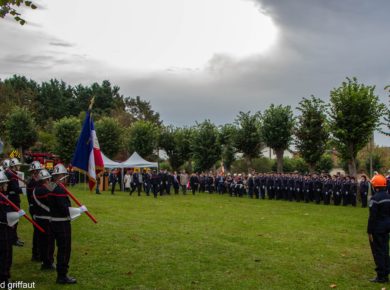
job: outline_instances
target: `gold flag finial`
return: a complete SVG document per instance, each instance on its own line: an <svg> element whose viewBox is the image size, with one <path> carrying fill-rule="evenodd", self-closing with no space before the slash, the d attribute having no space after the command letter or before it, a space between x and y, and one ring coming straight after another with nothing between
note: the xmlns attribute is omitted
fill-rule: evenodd
<svg viewBox="0 0 390 290"><path fill-rule="evenodd" d="M89 109L87 110L91 111L94 104L94 102L95 96L93 96L90 102Z"/></svg>

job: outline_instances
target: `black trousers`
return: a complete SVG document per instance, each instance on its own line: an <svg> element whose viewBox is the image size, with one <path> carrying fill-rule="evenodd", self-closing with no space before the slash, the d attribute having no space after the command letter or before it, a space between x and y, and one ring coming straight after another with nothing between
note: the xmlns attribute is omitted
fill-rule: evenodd
<svg viewBox="0 0 390 290"><path fill-rule="evenodd" d="M71 226L70 221L65 221L61 222L51 222L51 226L53 235L56 242L57 248L57 272L58 276L63 277L68 273L70 257L71 253Z"/></svg>
<svg viewBox="0 0 390 290"><path fill-rule="evenodd" d="M361 192L361 198L362 206L363 208L367 207L368 192L367 194L367 192L363 192L362 194Z"/></svg>
<svg viewBox="0 0 390 290"><path fill-rule="evenodd" d="M13 249L13 245L16 241L16 238L14 229L10 227L5 224L0 224L0 282L7 281L10 277L10 271L12 263Z"/></svg>
<svg viewBox="0 0 390 290"><path fill-rule="evenodd" d="M39 225L40 226L44 229L45 233L38 231L38 241L40 256L40 258L43 264L48 266L53 264L54 260L54 251L55 245L54 238L52 232L50 221L46 219L41 219L37 218L36 221Z"/></svg>
<svg viewBox="0 0 390 290"><path fill-rule="evenodd" d="M373 233L373 242L369 242L376 267L375 269L378 278L388 278L390 270L389 246L389 233Z"/></svg>
<svg viewBox="0 0 390 290"><path fill-rule="evenodd" d="M39 231L34 225L33 227L33 231L32 248L32 257L35 258L40 259L39 239Z"/></svg>

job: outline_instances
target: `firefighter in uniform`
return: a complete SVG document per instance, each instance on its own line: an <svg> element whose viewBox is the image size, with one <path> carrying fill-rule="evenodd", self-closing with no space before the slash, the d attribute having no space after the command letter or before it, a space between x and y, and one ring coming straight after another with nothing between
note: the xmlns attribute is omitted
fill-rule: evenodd
<svg viewBox="0 0 390 290"><path fill-rule="evenodd" d="M33 161L30 165L29 172L31 172L31 176L27 183L27 197L29 205L29 210L30 214L33 218L34 219L35 212L34 211L34 207L33 192L35 189L40 183L39 178L39 174L40 170L44 169L40 163L39 161ZM35 226L33 226L33 230L32 251L32 261L37 261L41 262L41 260L38 240L39 238L39 232Z"/></svg>
<svg viewBox="0 0 390 290"><path fill-rule="evenodd" d="M69 209L71 204L66 192L59 183L63 184L65 179L68 175L66 168L61 164L57 164L54 168L52 175L52 183L50 183L51 190L48 197L51 217L51 229L58 249L57 252L57 283L62 284L72 284L76 283L76 279L67 275L68 271L71 252L71 224L70 222L71 218ZM83 212L87 210L84 206L79 208Z"/></svg>
<svg viewBox="0 0 390 290"><path fill-rule="evenodd" d="M12 261L13 250L12 248L15 241L14 229L8 225L7 220L7 213L12 211L7 202L3 197L0 197L0 283L8 284L8 280L10 277L10 272ZM9 181L4 171L0 171L0 190L4 195L7 191L8 183Z"/></svg>
<svg viewBox="0 0 390 290"><path fill-rule="evenodd" d="M10 200L12 202L18 207L20 208L21 201L20 196L23 193L19 185L19 181L16 176L17 176L17 171L19 170L19 166L21 165L20 161L16 158L13 158L7 162L7 160L6 160L2 163L5 168L8 164L8 168L6 168L5 173L7 177L9 180L8 188L6 193ZM20 240L17 234L17 228L18 224L17 224L13 227L14 229L14 233L16 237L15 245L20 247L24 246L24 241Z"/></svg>
<svg viewBox="0 0 390 290"><path fill-rule="evenodd" d="M370 200L369 205L369 216L367 229L370 245L376 268L377 275L374 279L370 280L371 282L384 283L389 281L388 277L390 270L389 245L390 219L390 195L386 189L387 183L386 179L383 175L377 174L371 179L371 183L373 190L373 195Z"/></svg>
<svg viewBox="0 0 390 290"><path fill-rule="evenodd" d="M49 182L51 176L46 169L39 170L38 176L40 183L38 186L36 186L32 193L32 208L34 213L33 217L36 221L45 231L45 233L39 232L38 235L38 240L41 262L42 260L41 270L55 270L55 266L53 265L54 259L54 240L51 229L51 213L49 205L49 195L51 192L51 185Z"/></svg>

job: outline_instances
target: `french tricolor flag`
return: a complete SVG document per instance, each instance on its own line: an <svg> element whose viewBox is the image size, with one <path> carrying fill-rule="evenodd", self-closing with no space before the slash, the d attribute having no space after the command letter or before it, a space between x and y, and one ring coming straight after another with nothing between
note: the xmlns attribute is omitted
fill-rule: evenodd
<svg viewBox="0 0 390 290"><path fill-rule="evenodd" d="M93 121L90 111L88 109L83 125L76 147L72 162L72 166L77 170L81 171L89 177L89 187L91 191L92 191L96 184L96 177L98 173L104 170L104 164L98 141Z"/></svg>

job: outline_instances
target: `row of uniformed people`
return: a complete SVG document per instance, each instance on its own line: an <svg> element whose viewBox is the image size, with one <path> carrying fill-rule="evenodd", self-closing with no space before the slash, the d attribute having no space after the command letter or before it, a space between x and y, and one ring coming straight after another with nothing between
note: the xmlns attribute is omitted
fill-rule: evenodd
<svg viewBox="0 0 390 290"><path fill-rule="evenodd" d="M336 205L351 205L355 206L359 197L363 207L367 207L367 201L369 189L369 183L364 175L358 184L354 177L335 175L336 176L313 174L314 175L283 174L270 173L266 174L253 172L252 174L228 174L225 176L222 174L215 175L211 173L207 174L192 174L189 182L189 186L193 191L206 192L211 193L215 191L221 194L228 193L233 196L237 196L241 197L247 195L250 197L276 199L294 200L299 201L312 202L328 204L332 202Z"/></svg>
<svg viewBox="0 0 390 290"><path fill-rule="evenodd" d="M332 177L329 175L320 175L316 174L310 175L288 174L278 174L274 173L266 174L259 173L259 174L254 173L247 176L239 174L232 176L228 174L226 178L220 177L216 177L223 180L224 189L234 196L246 196L260 198L278 199L302 201L329 204L333 201L335 205L346 205L350 204L356 207L357 198L360 198L363 207L367 207L367 200L369 189L369 183L364 175L358 185L354 177L336 175Z"/></svg>
<svg viewBox="0 0 390 290"><path fill-rule="evenodd" d="M60 284L75 284L77 279L67 276L71 251L71 220L87 210L85 206L78 208L71 208L71 204L63 185L68 175L66 168L61 164L56 165L51 175L38 161L34 161L30 166L31 177L27 183L27 197L29 204L29 211L35 222L46 232L42 233L34 227L32 254L32 260L41 262L41 270L57 270L57 278L56 282ZM7 213L14 211L9 205L6 200L2 199L0 203L1 236L0 275L1 281L7 282L10 276L10 270L12 262L12 244L16 243L17 238L15 225L11 225L7 219ZM7 168L9 160L3 160L4 171L0 173L1 189L11 201L15 200L12 191L21 192L18 182L14 182L16 170L12 165L18 160L11 161L11 167ZM57 263L54 267L54 259L55 243L57 246ZM20 201L20 197L15 201ZM11 179L7 178L11 175Z"/></svg>

